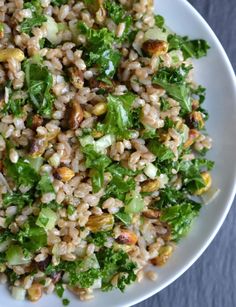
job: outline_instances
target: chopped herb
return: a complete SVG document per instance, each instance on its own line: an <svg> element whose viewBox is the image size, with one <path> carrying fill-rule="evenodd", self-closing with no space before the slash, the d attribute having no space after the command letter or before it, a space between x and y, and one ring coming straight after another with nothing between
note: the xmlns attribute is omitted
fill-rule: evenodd
<svg viewBox="0 0 236 307"><path fill-rule="evenodd" d="M63 306L68 306L70 303L69 299L65 298L62 300Z"/></svg>
<svg viewBox="0 0 236 307"><path fill-rule="evenodd" d="M162 210L161 221L165 222L170 226L171 230L172 240L177 241L179 241L182 237L186 235L190 227L193 220L198 214L201 207L200 204L194 205L193 205L189 203L188 203L180 205L178 204L174 206L166 208Z"/></svg>
<svg viewBox="0 0 236 307"><path fill-rule="evenodd" d="M83 22L79 22L78 25L79 31L86 36L85 55L85 59L88 67L94 66L98 68L99 74L99 80L107 80L110 78L112 79L120 62L121 57L119 52L112 47L115 39L114 34L106 28L102 28L97 30L92 28L87 27Z"/></svg>
<svg viewBox="0 0 236 307"><path fill-rule="evenodd" d="M56 293L58 296L58 297L62 298L65 290L62 284L63 283L58 282L57 284L56 282L55 289Z"/></svg>

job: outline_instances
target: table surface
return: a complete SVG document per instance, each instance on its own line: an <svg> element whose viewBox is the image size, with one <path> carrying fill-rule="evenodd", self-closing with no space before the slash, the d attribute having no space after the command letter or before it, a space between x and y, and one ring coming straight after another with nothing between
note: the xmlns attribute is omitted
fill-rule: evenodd
<svg viewBox="0 0 236 307"><path fill-rule="evenodd" d="M161 307L236 307L236 276L235 272L236 268L236 229L235 225L236 215L236 197L234 203L222 227L214 240L197 262L184 274L176 281L168 287L147 300L134 307L152 307L156 306ZM236 23L236 0L189 0L190 3L197 9L210 25L222 43L228 55L236 72L236 41L235 37Z"/></svg>

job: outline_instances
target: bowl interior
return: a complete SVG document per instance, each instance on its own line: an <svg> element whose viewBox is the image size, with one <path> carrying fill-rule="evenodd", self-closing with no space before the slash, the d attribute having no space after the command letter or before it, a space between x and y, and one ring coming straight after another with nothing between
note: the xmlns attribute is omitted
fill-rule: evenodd
<svg viewBox="0 0 236 307"><path fill-rule="evenodd" d="M177 278L192 265L210 243L216 234L223 222L229 210L235 193L236 183L236 144L235 140L236 106L236 85L234 72L222 47L212 31L199 14L184 0L155 0L155 12L164 16L169 27L179 34L188 35L192 38L203 38L207 40L211 47L208 57L202 59L196 62L195 76L195 80L207 88L207 97L205 105L211 115L208 124L208 130L213 139L214 146L208 157L216 161L216 165L213 175L214 185L222 190L217 198L211 203L203 208L199 217L195 222L189 235L178 245L172 258L165 267L156 270L158 274L158 281L154 283L146 280L140 284L135 284L127 289L127 291L123 294L118 291L114 291L109 293L95 293L95 300L90 302L86 302L86 307L111 306L129 306L147 298L167 286ZM28 302L18 302L12 299L5 287L0 287L1 306L33 306ZM60 300L54 295L44 296L38 303L34 303L34 307L53 306L60 306ZM68 297L71 301L70 306L73 307L83 304L76 298L66 293L65 297Z"/></svg>

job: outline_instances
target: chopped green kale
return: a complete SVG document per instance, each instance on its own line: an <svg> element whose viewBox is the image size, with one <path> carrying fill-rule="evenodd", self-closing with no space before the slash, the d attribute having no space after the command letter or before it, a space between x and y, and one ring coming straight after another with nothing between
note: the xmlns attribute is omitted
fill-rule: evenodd
<svg viewBox="0 0 236 307"><path fill-rule="evenodd" d="M32 105L37 113L41 115L46 118L50 118L52 112L53 104L55 97L51 92L53 81L52 75L46 67L42 66L42 64L35 62L31 60L26 60L23 65L25 73L26 86L29 96L29 101Z"/></svg>
<svg viewBox="0 0 236 307"><path fill-rule="evenodd" d="M189 58L196 58L198 59L202 57L207 55L208 49L210 48L206 41L201 39L191 40L186 36L184 37L174 34L173 36L172 34L168 36L169 50L169 51L176 50L180 49L183 53L184 58L185 60Z"/></svg>
<svg viewBox="0 0 236 307"><path fill-rule="evenodd" d="M127 93L121 96L109 95L107 99L108 103L107 104L107 111L106 116L102 124L98 123L97 129L105 133L110 133L117 136L119 138L129 138L132 136L132 132L131 128L133 127L132 116L132 105L136 97L133 93Z"/></svg>

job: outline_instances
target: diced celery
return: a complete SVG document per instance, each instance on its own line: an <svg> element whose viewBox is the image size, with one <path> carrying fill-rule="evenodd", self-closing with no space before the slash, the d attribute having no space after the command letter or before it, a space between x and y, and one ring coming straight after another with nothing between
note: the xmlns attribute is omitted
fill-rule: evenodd
<svg viewBox="0 0 236 307"><path fill-rule="evenodd" d="M130 213L138 213L142 211L144 207L144 202L140 194L136 192L131 192L129 196L127 198L127 202L125 206L125 212Z"/></svg>
<svg viewBox="0 0 236 307"><path fill-rule="evenodd" d="M42 167L43 162L43 158L41 157L34 158L30 157L27 158L27 159L29 162L31 167L37 172L39 172L41 165Z"/></svg>
<svg viewBox="0 0 236 307"><path fill-rule="evenodd" d="M91 135L87 135L85 136L80 138L79 140L82 147L85 147L87 145L94 145L95 143L94 139Z"/></svg>
<svg viewBox="0 0 236 307"><path fill-rule="evenodd" d="M6 252L6 259L9 265L20 265L28 263L31 261L31 256L27 255L28 256L24 255L23 251L21 247L17 245L11 245Z"/></svg>
<svg viewBox="0 0 236 307"><path fill-rule="evenodd" d="M167 41L167 38L169 34L167 31L165 32L161 29L157 27L153 27L153 28L148 29L144 35L144 39L147 40L151 39L154 40L158 40Z"/></svg>
<svg viewBox="0 0 236 307"><path fill-rule="evenodd" d="M152 179L154 179L156 176L157 172L157 168L154 164L150 163L149 164L148 163L144 169L144 173L147 174L145 175Z"/></svg>
<svg viewBox="0 0 236 307"><path fill-rule="evenodd" d="M115 136L111 134L108 134L102 137L98 140L95 143L95 150L98 152L103 152L104 150L105 149L111 146L115 141Z"/></svg>
<svg viewBox="0 0 236 307"><path fill-rule="evenodd" d="M36 224L37 225L45 229L46 230L50 230L54 228L57 219L57 215L52 209L48 208L42 208L37 219Z"/></svg>
<svg viewBox="0 0 236 307"><path fill-rule="evenodd" d="M26 291L23 287L19 287L13 286L11 291L12 291L11 293L13 298L17 300L21 301L25 300L26 292Z"/></svg>

